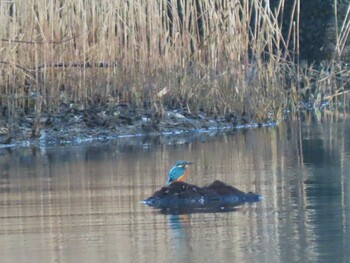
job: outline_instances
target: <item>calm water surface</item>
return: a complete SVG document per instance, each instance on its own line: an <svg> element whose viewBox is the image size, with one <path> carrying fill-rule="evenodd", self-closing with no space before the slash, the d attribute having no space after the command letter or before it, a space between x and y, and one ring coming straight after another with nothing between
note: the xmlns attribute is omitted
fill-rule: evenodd
<svg viewBox="0 0 350 263"><path fill-rule="evenodd" d="M1 262L44 262L204 262L350 262L350 190L349 186L350 166L350 121L342 119L319 124L305 123L300 126L296 123L286 123L274 128L239 131L235 133L217 136L201 135L199 139L176 144L158 142L128 145L122 142L82 147L58 147L46 149L30 149L0 150L0 248ZM139 201L149 196L165 183L167 171L178 158L193 161L187 181L199 185L207 184L219 179L244 191L254 191L265 196L262 202L240 206L235 212L221 213L205 213L182 215L165 215L154 209L140 204Z"/></svg>

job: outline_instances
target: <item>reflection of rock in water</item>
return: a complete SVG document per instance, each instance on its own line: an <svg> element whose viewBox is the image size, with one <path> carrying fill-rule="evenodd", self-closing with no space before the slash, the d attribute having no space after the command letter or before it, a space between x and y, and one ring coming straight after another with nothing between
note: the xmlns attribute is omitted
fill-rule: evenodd
<svg viewBox="0 0 350 263"><path fill-rule="evenodd" d="M208 186L200 187L182 182L175 182L168 186L162 188L151 196L143 201L143 203L156 208L160 208L163 213L180 213L203 212L233 211L235 206L248 202L256 202L261 200L261 196L257 194L249 192L247 193L241 191L220 181L217 180Z"/></svg>

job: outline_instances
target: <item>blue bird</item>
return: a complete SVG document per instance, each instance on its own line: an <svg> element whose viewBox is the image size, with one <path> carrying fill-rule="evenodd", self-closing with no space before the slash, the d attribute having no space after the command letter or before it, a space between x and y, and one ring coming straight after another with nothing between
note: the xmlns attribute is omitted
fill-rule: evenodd
<svg viewBox="0 0 350 263"><path fill-rule="evenodd" d="M166 184L167 186L176 181L184 181L188 173L187 167L192 164L192 162L188 162L180 160L181 161L177 161L175 165L171 168L168 174L168 179Z"/></svg>

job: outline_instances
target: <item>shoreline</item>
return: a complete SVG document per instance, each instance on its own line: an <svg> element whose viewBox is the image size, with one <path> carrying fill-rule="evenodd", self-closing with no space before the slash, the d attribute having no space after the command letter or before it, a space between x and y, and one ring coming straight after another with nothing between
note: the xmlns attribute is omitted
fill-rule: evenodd
<svg viewBox="0 0 350 263"><path fill-rule="evenodd" d="M239 118L235 115L231 113L224 116L208 116L204 113L194 114L190 114L184 110L166 110L161 118L148 115L146 110L142 111L133 112L124 107L118 108L110 112L105 109L94 110L90 109L86 110L69 109L59 114L53 115L46 114L40 118L40 123L41 127L38 138L31 138L32 126L35 116L19 118L16 132L11 137L10 143L5 143L6 137L4 134L0 136L0 149L28 147L34 146L43 147L66 145L82 145L97 142L109 142L128 139L134 139L150 137L163 137L175 141L178 136L180 141L187 137L192 137L197 135L227 132L240 129L275 126L277 123L271 120L261 123L250 121L242 117Z"/></svg>
<svg viewBox="0 0 350 263"><path fill-rule="evenodd" d="M34 113L17 117L15 129L11 134L6 127L6 122L0 125L0 149L7 149L29 147L38 147L42 148L58 146L90 145L96 143L116 143L120 142L128 144L146 144L160 142L174 144L188 142L207 134L209 136L244 129L253 129L261 127L274 127L286 119L291 113L285 109L279 118L273 114L265 114L270 117L261 122L255 121L253 116L249 117L232 112L224 115L207 115L203 110L196 114L190 113L185 109L166 109L161 116L151 114L149 109L134 109L125 104L110 107L110 105L98 106L82 109L75 106L65 104L60 106L59 111L53 114L45 113L40 117L40 129L36 130L38 136L32 137L34 124L36 120ZM328 115L338 111L327 104L317 110L307 104L303 104L298 118L310 119L310 113L315 121L321 121L323 114Z"/></svg>

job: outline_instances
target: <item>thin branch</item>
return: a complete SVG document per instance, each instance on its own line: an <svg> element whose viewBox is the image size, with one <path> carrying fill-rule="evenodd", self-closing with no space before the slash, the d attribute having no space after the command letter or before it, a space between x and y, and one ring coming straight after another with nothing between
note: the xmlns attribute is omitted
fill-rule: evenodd
<svg viewBox="0 0 350 263"><path fill-rule="evenodd" d="M17 40L9 39L1 39L2 42L10 42L14 43L31 44L40 44L38 45L45 44L61 44L72 40L76 38L75 37L71 37L71 38L65 40L57 41L38 41L40 42L32 41Z"/></svg>

